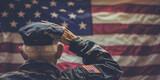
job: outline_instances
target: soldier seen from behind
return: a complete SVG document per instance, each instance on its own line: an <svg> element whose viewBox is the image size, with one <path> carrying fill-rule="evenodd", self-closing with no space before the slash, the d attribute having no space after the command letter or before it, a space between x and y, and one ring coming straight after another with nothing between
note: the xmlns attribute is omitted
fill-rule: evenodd
<svg viewBox="0 0 160 80"><path fill-rule="evenodd" d="M10 72L6 73L0 75L0 80L119 80L120 77L122 73L122 71L118 63L114 61L109 53L105 50L95 43L89 40L86 40L80 37L75 35L63 26L60 26L56 24L43 21L42 22L38 22L30 24L20 28L19 32L24 42L24 45L19 47L22 56L26 61L20 68L15 71ZM69 50L76 54L78 56L82 57L83 59L83 63L84 65L79 67L66 69L61 72L60 71L55 65L56 65L57 61L61 56L63 51L63 44L68 45L69 45Z"/></svg>

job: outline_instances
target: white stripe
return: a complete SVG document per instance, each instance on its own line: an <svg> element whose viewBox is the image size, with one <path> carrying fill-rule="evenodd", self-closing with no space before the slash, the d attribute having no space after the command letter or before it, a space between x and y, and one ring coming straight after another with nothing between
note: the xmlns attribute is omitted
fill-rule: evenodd
<svg viewBox="0 0 160 80"><path fill-rule="evenodd" d="M21 37L18 33L6 32L1 32L0 35L0 43L5 42L18 43L23 43L23 41Z"/></svg>
<svg viewBox="0 0 160 80"><path fill-rule="evenodd" d="M132 66L130 67L135 66L140 66L155 65L160 64L160 57L159 59L160 55L160 54L152 54L154 55L144 56L113 56L113 59L119 63L121 67L122 66ZM59 59L58 63L67 62L77 63L82 64L82 60L81 57L76 56L68 54L63 54L61 58Z"/></svg>
<svg viewBox="0 0 160 80"><path fill-rule="evenodd" d="M160 5L160 0L91 0L91 4L94 5L113 5L126 3L135 4L149 5Z"/></svg>
<svg viewBox="0 0 160 80"><path fill-rule="evenodd" d="M78 56L71 55L69 54L63 53L60 59L59 58L57 63L69 62L74 63L82 64L82 58Z"/></svg>
<svg viewBox="0 0 160 80"><path fill-rule="evenodd" d="M140 76L128 77L121 77L120 80L160 80L160 75L142 75L144 76Z"/></svg>
<svg viewBox="0 0 160 80"><path fill-rule="evenodd" d="M94 41L96 43L102 46L115 46L119 45L138 46L150 46L160 44L160 34L158 35L147 35L143 34L145 35L131 34L108 34L104 35L100 35L86 36L80 36L88 40ZM21 38L18 33L9 33L10 32L6 33L7 35L5 36L5 33L0 33L0 43L5 42L17 43L21 43L23 42ZM10 35L8 36L7 36L8 34Z"/></svg>
<svg viewBox="0 0 160 80"><path fill-rule="evenodd" d="M151 46L155 45L160 44L160 34L158 35L145 35L129 34L108 34L106 35L101 35L85 36L81 36L85 39L90 40L102 46L113 46L117 45L115 46L119 45L134 46Z"/></svg>
<svg viewBox="0 0 160 80"><path fill-rule="evenodd" d="M20 53L13 53L1 52L0 55L0 63L16 63L17 64L25 62L24 61L24 60L21 55Z"/></svg>
<svg viewBox="0 0 160 80"><path fill-rule="evenodd" d="M113 56L113 59L119 63L121 67L122 66L132 66L130 67L134 66L132 67L136 66L140 66L155 65L160 65L160 57L159 59L160 55L160 54L152 54L154 55L144 56ZM1 51L0 56L0 63L15 63L15 64L19 63L23 63L24 61L20 54L16 53L11 53L13 54L9 53L2 53ZM61 58L59 59L57 63L61 63L66 62L75 63L82 64L82 58L80 57L69 54L63 53Z"/></svg>
<svg viewBox="0 0 160 80"><path fill-rule="evenodd" d="M113 59L118 62L121 66L132 66L130 67L135 66L142 66L153 65L160 64L160 54L156 53L158 54L154 54L146 56L113 56Z"/></svg>
<svg viewBox="0 0 160 80"><path fill-rule="evenodd" d="M135 14L131 13L133 14L129 13L125 13L117 12L119 13L107 12L99 12L101 13L96 13L92 14L93 18L91 19L93 19L93 23L96 24L112 23L116 23L127 24L155 24L160 25L160 15L148 14L137 14L133 13Z"/></svg>

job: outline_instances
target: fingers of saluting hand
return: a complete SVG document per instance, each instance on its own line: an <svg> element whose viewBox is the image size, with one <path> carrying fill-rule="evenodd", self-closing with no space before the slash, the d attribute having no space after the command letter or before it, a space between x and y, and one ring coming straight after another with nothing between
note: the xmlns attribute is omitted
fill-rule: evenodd
<svg viewBox="0 0 160 80"><path fill-rule="evenodd" d="M46 21L41 20L43 21L40 22L49 24L59 27L64 28L66 28L57 24Z"/></svg>

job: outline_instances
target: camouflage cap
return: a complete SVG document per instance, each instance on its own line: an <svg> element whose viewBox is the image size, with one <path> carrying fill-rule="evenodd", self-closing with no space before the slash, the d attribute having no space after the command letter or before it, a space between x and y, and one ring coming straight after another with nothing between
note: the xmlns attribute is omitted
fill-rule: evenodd
<svg viewBox="0 0 160 80"><path fill-rule="evenodd" d="M58 41L64 32L64 29L50 24L38 22L36 22L22 27L19 29L19 33L22 37L25 45L34 46L39 46L50 45L58 42Z"/></svg>

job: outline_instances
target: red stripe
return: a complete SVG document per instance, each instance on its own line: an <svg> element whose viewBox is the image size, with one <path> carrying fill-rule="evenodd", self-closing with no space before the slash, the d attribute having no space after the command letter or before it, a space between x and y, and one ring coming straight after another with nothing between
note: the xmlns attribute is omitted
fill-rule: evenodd
<svg viewBox="0 0 160 80"><path fill-rule="evenodd" d="M122 69L124 73L123 72L122 77L130 77L144 75L156 75L160 74L160 65L150 65L152 66L148 66L136 67L122 67Z"/></svg>
<svg viewBox="0 0 160 80"><path fill-rule="evenodd" d="M160 43L159 45L151 46L102 46L103 48L109 52L110 52L110 54L114 56L119 55L123 55L127 56L131 55L136 56L146 56L152 54L159 54L160 52Z"/></svg>
<svg viewBox="0 0 160 80"><path fill-rule="evenodd" d="M17 64L5 63L0 63L0 73L3 73L16 70L21 66L21 64Z"/></svg>
<svg viewBox="0 0 160 80"><path fill-rule="evenodd" d="M82 64L75 63L65 62L64 63L60 63L56 65L62 72L64 69L65 69L78 67L82 65Z"/></svg>
<svg viewBox="0 0 160 80"><path fill-rule="evenodd" d="M112 34L116 33L131 34L159 34L160 32L160 25L150 25L136 24L93 24L93 34Z"/></svg>
<svg viewBox="0 0 160 80"><path fill-rule="evenodd" d="M159 45L149 46L102 46L103 48L109 52L110 52L110 54L114 56L117 55L123 55L127 56L129 55L140 56L144 56L152 54L156 54L160 53L160 43ZM0 52L4 52L15 53L19 53L18 46L22 45L22 44L6 43L0 43ZM68 45L64 45L64 49L63 52L68 54L75 55L75 54L70 51L69 52L69 47Z"/></svg>
<svg viewBox="0 0 160 80"><path fill-rule="evenodd" d="M160 6L156 5L145 5L131 4L119 4L117 5L92 5L92 13L107 12L121 12L132 13L136 13L151 14L160 14Z"/></svg>
<svg viewBox="0 0 160 80"><path fill-rule="evenodd" d="M18 53L19 51L18 47L23 45L21 44L23 43L0 43L0 52L7 52L14 53Z"/></svg>

